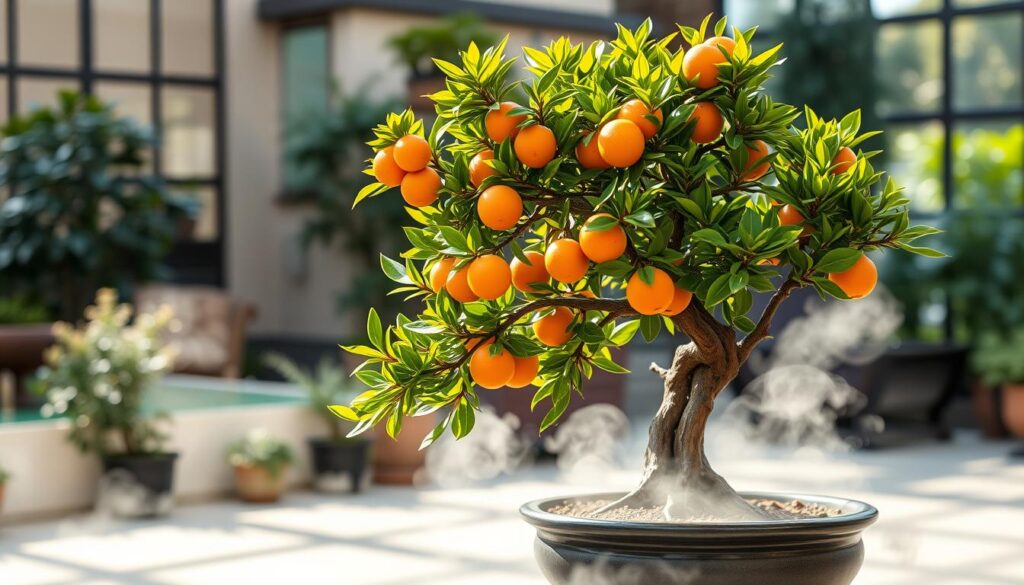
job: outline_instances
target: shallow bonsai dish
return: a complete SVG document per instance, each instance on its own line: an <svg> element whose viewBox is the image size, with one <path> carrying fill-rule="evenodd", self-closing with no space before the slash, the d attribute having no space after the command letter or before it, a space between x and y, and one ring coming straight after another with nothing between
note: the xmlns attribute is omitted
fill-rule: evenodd
<svg viewBox="0 0 1024 585"><path fill-rule="evenodd" d="M654 585L694 582L709 585L850 585L864 560L861 532L877 519L878 511L871 505L854 500L814 495L779 493L743 493L744 498L773 500L784 502L795 500L836 508L844 512L838 516L815 518L799 518L758 522L714 522L685 524L623 521L573 517L547 512L554 506L574 501L613 500L623 494L605 493L537 500L523 505L520 512L536 528L535 555L545 577L554 585L566 584L581 578L601 579L609 583L640 583Z"/></svg>

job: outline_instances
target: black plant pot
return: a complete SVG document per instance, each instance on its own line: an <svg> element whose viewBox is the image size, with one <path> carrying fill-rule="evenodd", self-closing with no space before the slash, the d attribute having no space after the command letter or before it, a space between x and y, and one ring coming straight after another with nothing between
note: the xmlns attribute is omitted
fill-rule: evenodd
<svg viewBox="0 0 1024 585"><path fill-rule="evenodd" d="M123 517L150 517L163 515L169 512L173 506L173 491L174 467L178 453L160 453L143 455L124 455L108 456L103 458L103 471L97 503L97 510Z"/></svg>
<svg viewBox="0 0 1024 585"><path fill-rule="evenodd" d="M370 440L334 441L323 439L310 439L309 444L311 449L314 472L314 485L318 490L328 492L341 492L345 491L358 492L362 489L364 477L368 477L367 472L370 459Z"/></svg>
<svg viewBox="0 0 1024 585"><path fill-rule="evenodd" d="M829 497L787 494L748 494L743 495L750 499L796 500L839 508L845 513L836 517L757 522L685 524L638 523L568 517L547 512L551 507L570 501L613 500L622 494L596 494L577 497L539 500L525 504L520 511L527 521L536 527L535 556L544 575L552 585L589 582L614 584L673 585L690 582L709 585L849 585L860 569L864 556L861 532L876 520L878 512L873 506L857 501Z"/></svg>

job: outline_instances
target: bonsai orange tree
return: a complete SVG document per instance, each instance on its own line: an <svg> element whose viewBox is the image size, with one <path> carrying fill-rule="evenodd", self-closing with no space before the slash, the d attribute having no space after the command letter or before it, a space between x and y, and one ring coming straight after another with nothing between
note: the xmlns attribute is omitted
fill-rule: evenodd
<svg viewBox="0 0 1024 585"><path fill-rule="evenodd" d="M505 42L483 51L471 44L457 63L435 61L447 77L446 89L432 95L437 115L429 131L410 111L390 115L377 129L370 173L378 180L358 193L357 202L398 188L417 227L404 228L411 246L401 260L382 257L382 270L398 284L394 292L423 300L423 312L385 327L372 309L368 321L369 344L345 349L366 359L355 375L370 388L350 404L333 406L335 413L356 423L354 434L382 422L393 437L406 417L445 412L424 447L449 430L458 438L470 433L479 403L477 388L511 391L534 385L533 407L548 409L541 430L555 423L595 369L627 374L608 351L640 335L649 342L663 331L690 339L675 351L670 368L651 367L664 381L664 399L650 427L644 477L639 487L616 505L670 505L669 516L682 517L709 504L739 515L759 514L710 468L703 449L705 426L715 400L768 331L774 313L795 288L812 287L824 297L859 298L872 292L878 273L865 253L891 247L930 256L938 253L909 243L936 230L908 224L907 199L858 146L875 132L859 133L859 111L838 121L820 119L810 109L802 111L766 96L762 86L779 60L780 45L758 54L752 50L753 29L725 36L725 18L709 30L710 17L697 29L681 26L678 33L654 40L649 20L633 31L619 26L616 40L583 45L561 38L543 49L524 48L526 79L511 75L514 60L504 56ZM771 294L763 314L751 315L754 294Z"/></svg>

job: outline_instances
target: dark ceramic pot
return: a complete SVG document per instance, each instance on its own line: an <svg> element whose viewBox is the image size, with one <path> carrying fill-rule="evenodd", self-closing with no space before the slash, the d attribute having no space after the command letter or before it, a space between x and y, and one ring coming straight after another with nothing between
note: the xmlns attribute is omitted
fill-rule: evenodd
<svg viewBox="0 0 1024 585"><path fill-rule="evenodd" d="M123 517L145 517L160 516L169 512L173 506L173 490L174 468L178 453L161 453L144 455L126 455L108 456L103 458L103 477L101 481L97 507L102 511Z"/></svg>
<svg viewBox="0 0 1024 585"><path fill-rule="evenodd" d="M861 532L876 520L878 511L868 504L847 499L797 494L745 494L749 499L795 500L839 508L845 513L837 517L758 522L689 524L637 523L567 517L548 512L552 507L570 501L613 500L622 494L595 494L571 498L557 498L533 501L521 507L522 516L536 528L535 555L543 574L552 585L590 582L620 585L676 585L690 582L709 585L849 585L860 569L864 556Z"/></svg>
<svg viewBox="0 0 1024 585"><path fill-rule="evenodd" d="M313 439L309 440L314 471L314 485L319 491L332 492L341 492L345 491L358 492L362 489L369 463L371 440L334 441L323 439Z"/></svg>

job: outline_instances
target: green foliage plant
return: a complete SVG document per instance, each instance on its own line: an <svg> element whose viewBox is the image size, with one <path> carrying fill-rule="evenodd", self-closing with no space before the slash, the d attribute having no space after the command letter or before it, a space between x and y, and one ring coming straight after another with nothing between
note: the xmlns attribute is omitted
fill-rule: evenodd
<svg viewBox="0 0 1024 585"><path fill-rule="evenodd" d="M1006 335L1002 335L992 332L988 332L979 338L976 349L972 355L972 365L974 369L989 386L996 387L1007 385L1019 385L1024 384L1024 327L1019 327Z"/></svg>
<svg viewBox="0 0 1024 585"><path fill-rule="evenodd" d="M54 328L56 343L45 352L45 364L38 372L35 382L36 389L47 397L42 409L44 416L63 416L70 421L69 440L83 452L90 452L102 456L158 454L167 439L155 424L155 420L143 414L143 396L171 367L175 352L160 341L161 333L169 326L172 316L169 307L164 307L152 314L138 314L130 325L132 310L130 305L117 303L116 293L111 289L101 289L97 294L96 303L85 310L86 323L76 328L64 323L57 323Z"/></svg>
<svg viewBox="0 0 1024 585"><path fill-rule="evenodd" d="M291 447L285 442L269 434L265 429L255 429L247 433L245 437L230 445L227 451L227 458L229 463L234 466L249 467L257 467L263 469L272 477L277 477L290 465L294 462L294 457Z"/></svg>
<svg viewBox="0 0 1024 585"><path fill-rule="evenodd" d="M721 49L716 82L701 90L698 78L681 73L685 55L712 35L726 34L725 18L710 27L710 16L697 28L684 27L662 39L652 38L649 20L633 31L620 26L616 39L583 45L561 38L542 49L524 48L527 79L513 78L503 42L485 50L470 44L458 63L435 60L447 77L446 88L432 96L438 116L429 129L409 112L389 115L370 144L378 152L410 134L425 135L432 154L429 165L443 178L436 203L407 210L418 226L405 229L410 244L400 260L382 257L382 270L398 284L394 292L423 300L422 313L385 326L373 310L368 317L369 344L345 348L366 360L354 375L370 389L334 412L356 423L355 435L381 422L393 437L406 417L444 411L439 423L423 442L427 446L449 429L458 438L472 431L479 400L471 369L478 352L494 361L506 351L516 357L539 356L533 405L547 410L541 428L555 424L595 369L625 373L611 358L610 349L630 342L638 331L649 342L663 330L690 339L676 349L670 368L653 368L665 381L664 401L651 423L642 484L614 506L664 506L669 518L691 518L711 506L737 518L763 518L710 467L703 449L705 427L715 401L759 342L767 337L772 317L793 290L809 286L824 297L848 298L832 277L863 263L865 253L894 248L928 256L942 255L912 242L937 230L908 224L907 199L898 186L870 164L876 153L857 150L855 162L842 173L833 162L843 147L853 149L875 133L859 133L860 112L829 121L804 108L802 130L794 124L802 112L763 93L763 84L780 61L780 45L756 54L750 47L756 30L733 30L734 50ZM587 264L584 276L573 283L538 283L532 293L510 288L496 299L458 303L445 288L432 288L426 273L441 259L454 258L454 271L487 253L529 262L524 252L545 250L555 238L577 238L583 224L597 213L609 213L625 230L628 245L619 259ZM634 98L663 113L663 121L644 145L641 158L626 168L583 168L574 149L619 114L622 104ZM635 276L649 287L659 271L694 296L686 309L675 315L641 315L621 289ZM480 193L499 184L519 192L524 210L515 226L503 231L487 228L476 213ZM519 139L535 124L549 128L558 146L553 158L541 168L527 168L517 157ZM523 115L517 138L494 143L485 130L485 117L502 102L515 100L509 115ZM569 340L555 347L541 344L530 325L557 308L570 313ZM723 134L707 144L694 141L696 102L711 102L726 120ZM485 148L493 149L492 174L476 188L469 179L469 159ZM778 205L788 205L802 215L801 225L781 225ZM379 183L364 188L356 200L384 195L388 187ZM753 293L771 295L762 314L752 316ZM771 147L767 157L748 148L759 139ZM765 164L763 177L750 171Z"/></svg>
<svg viewBox="0 0 1024 585"><path fill-rule="evenodd" d="M23 295L13 295L11 296L0 297L0 325L20 325L46 323L49 319L49 313L46 308L39 303L32 302Z"/></svg>
<svg viewBox="0 0 1024 585"><path fill-rule="evenodd" d="M467 13L448 16L436 24L414 27L388 39L389 46L409 69L414 77L429 77L439 74L432 59L457 60L461 49L474 42L477 46L489 46L498 42L498 37L484 26L483 22L477 15Z"/></svg>
<svg viewBox="0 0 1024 585"><path fill-rule="evenodd" d="M329 439L334 442L342 442L347 440L345 436L351 428L351 424L334 415L331 409L332 405L349 402L362 392L362 388L352 381L345 371L336 361L326 358L322 359L314 372L307 372L285 356L272 353L263 358L265 362L289 381L301 387L307 394L314 412L322 419L329 432Z"/></svg>

